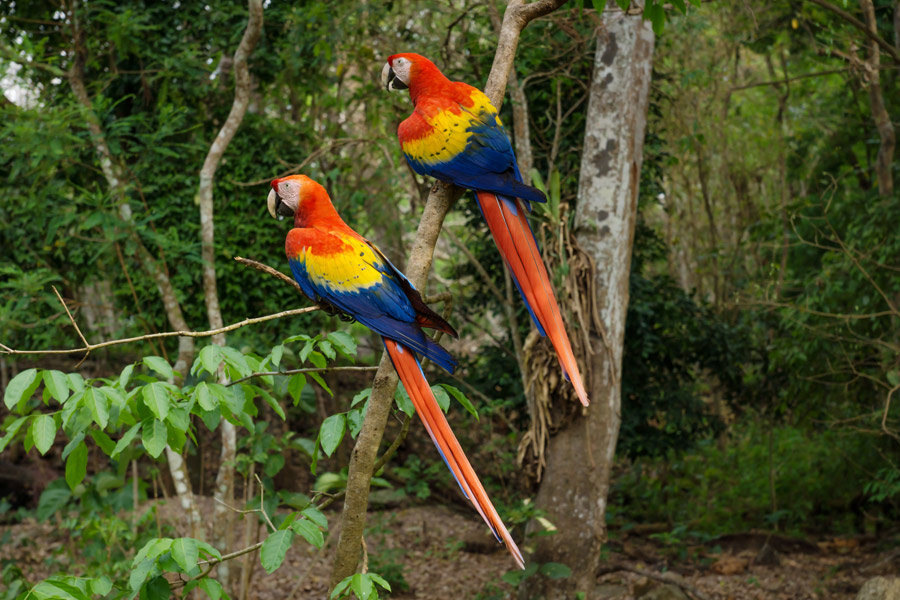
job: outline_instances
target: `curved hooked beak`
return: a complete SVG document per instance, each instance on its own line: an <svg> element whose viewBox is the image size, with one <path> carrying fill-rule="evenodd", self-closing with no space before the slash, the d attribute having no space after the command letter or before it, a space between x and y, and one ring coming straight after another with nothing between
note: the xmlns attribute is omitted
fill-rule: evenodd
<svg viewBox="0 0 900 600"><path fill-rule="evenodd" d="M408 89L408 86L400 79L397 76L390 64L391 63L385 63L381 76L382 85L389 91L400 91Z"/></svg>
<svg viewBox="0 0 900 600"><path fill-rule="evenodd" d="M281 220L285 217L292 217L294 214L291 208L283 202L281 197L274 188L270 190L267 199L267 206L269 214L274 218Z"/></svg>

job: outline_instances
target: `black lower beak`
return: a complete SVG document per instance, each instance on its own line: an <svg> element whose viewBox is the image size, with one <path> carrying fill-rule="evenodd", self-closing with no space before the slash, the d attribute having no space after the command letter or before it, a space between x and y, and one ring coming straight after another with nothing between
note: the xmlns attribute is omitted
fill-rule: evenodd
<svg viewBox="0 0 900 600"><path fill-rule="evenodd" d="M401 80L397 77L392 67L388 72L387 82L386 87L389 90L405 90L409 87Z"/></svg>
<svg viewBox="0 0 900 600"><path fill-rule="evenodd" d="M275 211L277 215L284 217L293 217L294 214L290 207L282 201L282 198L278 195L276 195L276 204Z"/></svg>

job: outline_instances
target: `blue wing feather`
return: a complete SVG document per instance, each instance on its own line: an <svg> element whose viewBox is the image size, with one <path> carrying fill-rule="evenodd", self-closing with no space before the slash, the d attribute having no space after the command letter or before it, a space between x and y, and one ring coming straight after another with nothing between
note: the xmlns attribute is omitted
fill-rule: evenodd
<svg viewBox="0 0 900 600"><path fill-rule="evenodd" d="M409 282L387 259L377 260L384 257L378 253L376 261L365 263L382 273L381 279L373 285L352 291L339 291L330 286L317 284L309 275L304 259L289 259L292 274L305 294L316 302L324 301L334 306L381 335L394 340L406 346L452 373L458 362L442 347L429 338L415 321L416 312L397 280L401 278Z"/></svg>

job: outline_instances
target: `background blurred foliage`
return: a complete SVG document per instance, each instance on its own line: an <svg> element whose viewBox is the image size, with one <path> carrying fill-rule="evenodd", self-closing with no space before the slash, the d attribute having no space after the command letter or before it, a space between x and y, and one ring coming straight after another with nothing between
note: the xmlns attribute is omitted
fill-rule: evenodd
<svg viewBox="0 0 900 600"><path fill-rule="evenodd" d="M877 143L863 78L834 53L859 39L855 30L810 3L752 1L710 4L672 20L658 40L632 272L625 355L617 515L626 520L660 519L712 533L754 526L855 527L854 508L877 494L881 504L897 501L898 444L880 432L881 411L900 364L897 315L882 314L900 302L896 198L878 198L871 174ZM273 2L266 5L264 34L249 62L254 86L250 109L215 177L216 251L220 299L226 323L302 304L292 289L230 260L237 254L285 268L281 247L286 226L269 220L263 204L268 180L297 166L326 185L345 219L402 266L429 183L406 169L394 139L396 124L410 112L407 97L385 94L378 81L385 56L410 49L432 57L451 78L483 83L494 49L488 5L457 2ZM169 329L155 286L145 274L99 167L83 113L66 81L52 70L70 68L74 43L50 2L1 0L3 87L17 101L0 103L0 223L0 246L7 250L0 263L0 340L16 348L70 347L76 339L48 286L83 302L78 320L94 301L84 286L106 281L115 320L88 333L93 340ZM188 321L197 330L206 326L200 271L199 214L194 200L202 158L232 104L231 55L244 29L247 7L237 0L212 5L131 0L81 6L86 83L114 155L128 175L128 200L140 240L164 259ZM465 340L450 347L462 357L466 391L486 417L476 422L460 410L452 418L469 423L462 443L498 458L485 463L485 479L513 506L535 486L520 474L514 459L517 436L528 417L499 309L464 256L443 236L429 290L454 293L453 321ZM559 173L562 204L574 206L597 23L594 12L570 7L525 29L515 68L528 100L535 168L546 182ZM232 332L229 343L262 353L288 335L350 328L318 312ZM502 289L503 267L469 196L462 198L447 223ZM409 455L418 450L423 462L404 457L396 471L413 496L427 495L421 484L453 487L426 444L411 435ZM115 372L143 350L123 346L87 363L99 373ZM289 427L299 432L317 427L316 398L305 397L305 409L288 412ZM880 73L890 113L900 111L896 68ZM365 381L345 378L335 400L318 401L339 411ZM880 36L892 40L890 1L876 1ZM380 345L357 327L363 360L374 360ZM809 310L837 314L879 314L865 319L828 318ZM776 513L767 489L773 464L776 478ZM836 520L814 516L827 510L844 511ZM896 407L887 417L893 431L900 413ZM531 325L518 306L523 335ZM838 73L793 79L799 75L832 70ZM754 85L787 78L790 85ZM511 125L509 101L501 115Z"/></svg>

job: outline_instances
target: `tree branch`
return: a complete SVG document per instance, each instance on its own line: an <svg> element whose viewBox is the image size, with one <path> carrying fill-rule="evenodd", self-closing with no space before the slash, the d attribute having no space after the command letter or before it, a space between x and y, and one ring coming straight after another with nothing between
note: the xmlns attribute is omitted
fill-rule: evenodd
<svg viewBox="0 0 900 600"><path fill-rule="evenodd" d="M825 0L807 0L837 15L864 33L869 38L875 42L900 65L900 52L889 43L873 32L861 21L849 13Z"/></svg>
<svg viewBox="0 0 900 600"><path fill-rule="evenodd" d="M366 417L351 455L342 520L342 526L332 570L330 588L356 571L365 521L371 479L377 451L381 441L398 379L389 358L385 352L375 376ZM493 65L484 91L498 110L501 105L521 32L531 20L549 13L564 4L566 0L542 0L526 5L523 0L510 0L503 18ZM459 188L439 181L433 187L427 200L405 272L412 284L424 292L436 244L445 216L463 191Z"/></svg>
<svg viewBox="0 0 900 600"><path fill-rule="evenodd" d="M108 341L95 344L86 343L85 347L80 348L53 350L17 350L0 343L0 354L9 355L52 355L88 352L101 348L146 340L170 337L190 337L194 338L209 337L238 329L250 325L280 318L302 314L320 310L317 305L303 308L284 311L260 317L250 318L220 328L203 331L170 331Z"/></svg>

